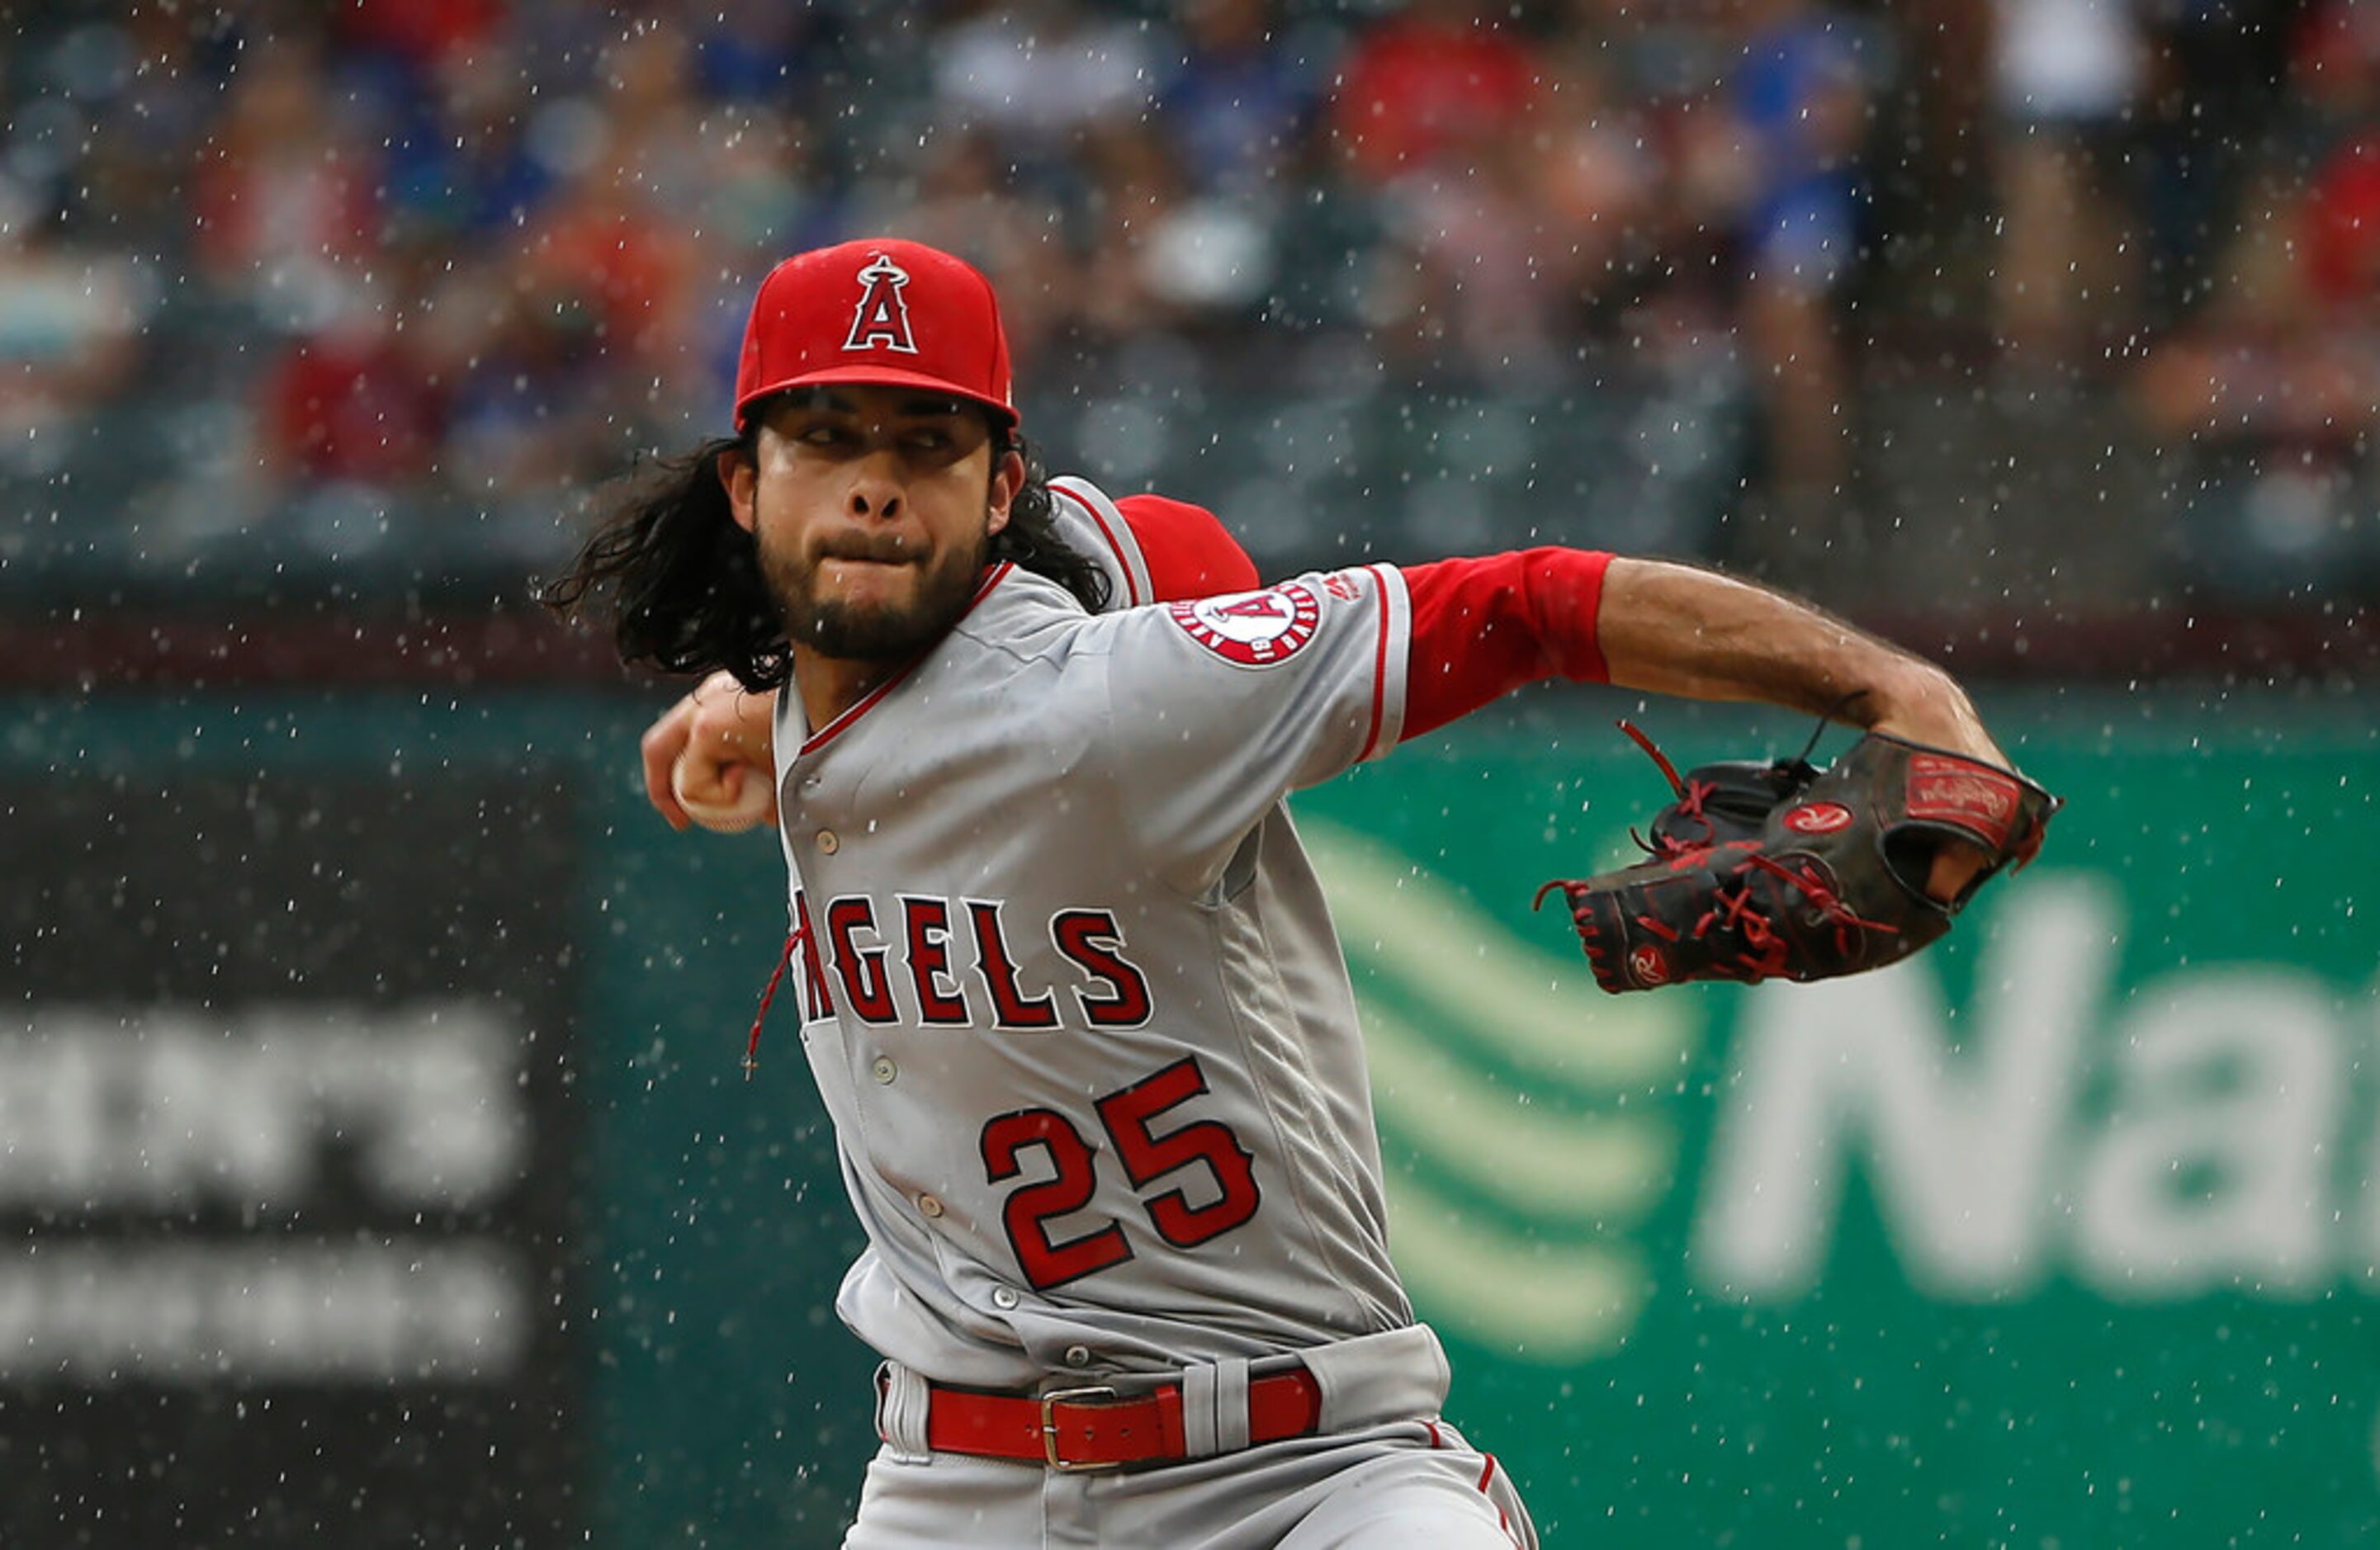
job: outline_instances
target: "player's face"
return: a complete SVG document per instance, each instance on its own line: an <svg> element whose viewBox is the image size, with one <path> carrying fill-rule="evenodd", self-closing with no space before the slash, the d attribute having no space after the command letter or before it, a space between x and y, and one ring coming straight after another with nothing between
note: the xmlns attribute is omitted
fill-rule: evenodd
<svg viewBox="0 0 2380 1550"><path fill-rule="evenodd" d="M1025 472L1014 452L995 459L986 414L961 402L893 386L837 386L792 396L762 418L753 459L726 458L721 466L738 520L755 534L765 577L784 614L789 638L796 647L831 659L874 661L908 658L938 640L965 612Z"/></svg>

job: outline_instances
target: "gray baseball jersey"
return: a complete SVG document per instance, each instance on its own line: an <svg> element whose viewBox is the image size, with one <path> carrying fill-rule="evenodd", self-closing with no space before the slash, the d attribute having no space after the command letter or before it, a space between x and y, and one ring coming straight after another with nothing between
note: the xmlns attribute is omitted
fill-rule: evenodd
<svg viewBox="0 0 2380 1550"><path fill-rule="evenodd" d="M1402 576L1385 564L1313 575L1240 596L1140 607L1148 578L1115 508L1087 485L1062 484L1060 512L1118 580L1119 608L1094 617L1052 582L1012 566L996 568L952 634L919 662L823 728L803 726L798 696L782 695L776 742L783 837L801 928L802 1042L835 1128L845 1181L869 1243L842 1285L837 1312L868 1345L936 1383L1023 1389L1070 1374L1160 1373L1192 1362L1263 1357L1410 1325L1413 1315L1386 1251L1379 1162L1354 999L1326 907L1281 798L1394 745L1402 718L1408 612Z"/></svg>

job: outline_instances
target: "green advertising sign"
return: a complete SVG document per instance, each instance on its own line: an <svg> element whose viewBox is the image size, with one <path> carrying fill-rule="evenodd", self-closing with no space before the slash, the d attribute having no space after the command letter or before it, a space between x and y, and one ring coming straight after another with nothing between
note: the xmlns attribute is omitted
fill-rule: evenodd
<svg viewBox="0 0 2380 1550"><path fill-rule="evenodd" d="M1551 1542L1610 1545L2366 1545L2380 1541L2380 1193L2374 925L2364 881L2380 849L2380 757L2367 716L2325 714L2167 735L2147 703L2128 705L2120 732L2076 711L2012 717L2028 769L2073 800L2035 867L1988 890L1948 943L1897 969L1819 987L1697 987L1615 999L1597 990L1558 911L1526 913L1540 882L1611 865L1666 788L1628 744L1570 721L1415 748L1300 799L1301 826L1331 889L1363 999L1391 1188L1393 1248L1418 1302L1456 1350L1454 1418L1506 1459ZM1730 717L1675 716L1680 763L1746 746Z"/></svg>
<svg viewBox="0 0 2380 1550"><path fill-rule="evenodd" d="M1330 885L1366 1011L1399 1264L1456 1357L1452 1418L1512 1468L1552 1545L1772 1547L2368 1545L2380 1542L2380 938L2363 881L2380 847L2380 721L2366 704L2142 696L2087 710L2061 698L1993 707L2028 769L2071 800L2037 866L1990 889L1949 940L1900 968L1824 987L1694 987L1616 999L1597 990L1559 910L1527 911L1539 884L1616 862L1665 788L1608 721L1609 696L1536 695L1297 798L1298 821ZM19 781L162 771L253 779L284 793L353 778L535 793L570 789L566 965L509 935L474 947L528 982L565 972L578 999L568 1040L576 1205L558 1312L581 1364L581 1436L547 1439L587 1475L577 1511L594 1545L833 1545L872 1445L867 1353L832 1322L832 1289L856 1244L823 1119L787 1023L771 1024L758 1082L741 1080L742 1035L783 931L783 872L769 841L676 836L644 809L630 763L648 705L596 696L486 694L429 705L397 696L17 705L1 755ZM1680 763L1799 743L1790 719L1662 706L1647 718ZM424 919L454 920L460 873L427 855L416 879ZM492 866L528 841L522 819L492 812L479 826Z"/></svg>

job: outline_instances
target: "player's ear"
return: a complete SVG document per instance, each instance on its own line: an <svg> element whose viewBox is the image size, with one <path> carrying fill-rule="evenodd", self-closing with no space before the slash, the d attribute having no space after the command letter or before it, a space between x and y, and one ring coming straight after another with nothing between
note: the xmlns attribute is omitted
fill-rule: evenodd
<svg viewBox="0 0 2380 1550"><path fill-rule="evenodd" d="M988 505L989 515L987 533L996 535L1007 526L1014 499L1023 487L1026 475L1026 462L1021 454L1012 446L997 453L993 465Z"/></svg>
<svg viewBox="0 0 2380 1550"><path fill-rule="evenodd" d="M724 490L733 518L739 527L747 532L755 531L756 518L757 464L750 451L741 445L720 452L716 461L717 475Z"/></svg>

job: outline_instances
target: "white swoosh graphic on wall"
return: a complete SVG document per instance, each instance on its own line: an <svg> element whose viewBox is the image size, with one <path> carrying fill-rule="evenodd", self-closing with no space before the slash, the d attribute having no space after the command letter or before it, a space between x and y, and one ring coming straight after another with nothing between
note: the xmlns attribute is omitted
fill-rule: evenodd
<svg viewBox="0 0 2380 1550"><path fill-rule="evenodd" d="M1658 1205L1674 1179L1678 1136L1674 1123L1648 1100L1673 1085L1694 1045L1702 1008L1691 997L1605 998L1583 962L1567 962L1522 939L1450 883L1397 852L1328 822L1303 821L1300 831L1326 889L1355 979L1385 1157L1393 1256L1424 1314L1448 1330L1531 1362L1565 1364L1612 1351L1633 1327L1652 1288L1642 1251L1625 1235ZM1548 917L1548 933L1568 941L1567 917Z"/></svg>
<svg viewBox="0 0 2380 1550"><path fill-rule="evenodd" d="M1298 829L1325 888L1347 956L1390 977L1459 1034L1527 1066L1589 1088L1642 1084L1675 1072L1693 1037L1694 1011L1676 999L1648 996L1611 999L1597 987L1582 955L1557 957L1514 937L1503 923L1469 901L1461 891L1403 855L1330 823L1301 818ZM1558 895L1548 900L1543 915L1550 940L1572 941L1569 921Z"/></svg>

